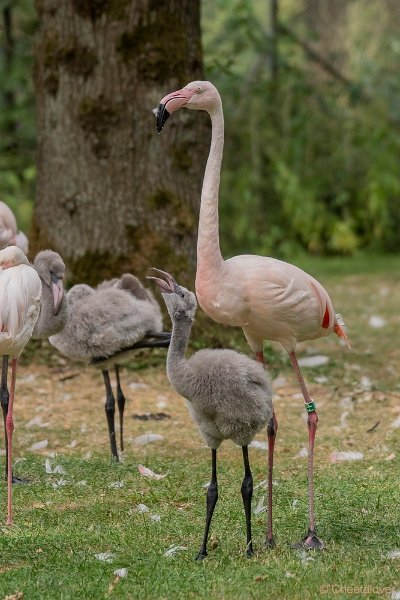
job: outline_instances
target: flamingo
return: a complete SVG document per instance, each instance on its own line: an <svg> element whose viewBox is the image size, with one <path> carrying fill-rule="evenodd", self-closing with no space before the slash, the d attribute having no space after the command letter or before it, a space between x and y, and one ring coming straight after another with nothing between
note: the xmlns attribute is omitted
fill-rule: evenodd
<svg viewBox="0 0 400 600"><path fill-rule="evenodd" d="M224 120L221 98L215 86L207 81L194 81L179 90L166 95L155 110L157 131L160 133L169 116L183 107L190 109L207 111L211 117L212 131L211 144L202 187L198 232L197 249L196 294L201 307L213 320L226 325L241 327L248 343L259 361L265 365L263 340L278 341L289 354L291 363L301 388L307 414L309 446L308 453L308 513L309 521L307 535L295 546L310 549L323 549L324 543L317 535L315 522L313 472L314 458L314 446L318 420L315 403L310 397L296 357L296 347L298 342L320 338L333 332L348 342L340 315L336 315L329 295L320 283L310 275L294 265L273 258L254 255L242 255L224 260L220 252L218 210L220 175L224 141ZM267 547L274 547L272 520L272 473L275 441L278 425L274 412L267 429L268 441L268 520L266 542Z"/></svg>
<svg viewBox="0 0 400 600"><path fill-rule="evenodd" d="M1 201L0 202L0 249L4 248L10 245L17 245L26 255L28 252L28 240L26 236L23 232L17 230L17 222L14 214L8 205Z"/></svg>
<svg viewBox="0 0 400 600"><path fill-rule="evenodd" d="M12 500L12 436L14 428L13 417L13 410L17 365L18 359L31 336L39 314L42 289L40 277L31 265L22 250L15 246L10 246L0 251L0 355L8 360L11 356L11 376L10 395L6 420L7 446L7 472L8 496L7 525L13 525Z"/></svg>

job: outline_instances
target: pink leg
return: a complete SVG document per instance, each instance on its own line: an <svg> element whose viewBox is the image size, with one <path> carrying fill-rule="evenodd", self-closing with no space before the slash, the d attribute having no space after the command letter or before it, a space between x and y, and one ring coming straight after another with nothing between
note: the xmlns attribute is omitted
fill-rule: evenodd
<svg viewBox="0 0 400 600"><path fill-rule="evenodd" d="M273 465L275 441L278 428L277 420L274 411L273 415L268 424L267 430L268 442L268 512L267 535L265 545L270 548L275 548L275 541L273 535L273 521L272 517L273 497Z"/></svg>
<svg viewBox="0 0 400 600"><path fill-rule="evenodd" d="M291 360L292 366L295 372L301 387L308 416L307 423L308 427L309 439L308 470L308 494L309 516L309 528L307 536L295 547L303 547L311 549L320 549L324 548L324 544L316 535L314 504L314 482L313 478L314 464L314 448L318 419L314 404L310 397L300 370L295 352L289 354Z"/></svg>
<svg viewBox="0 0 400 600"><path fill-rule="evenodd" d="M275 547L275 541L273 535L273 520L272 516L273 506L273 465L275 441L278 428L278 424L275 413L274 411L267 428L268 444L268 499L267 532L266 542L265 543L267 547L271 548ZM256 359L266 367L264 356L262 351L256 353Z"/></svg>
<svg viewBox="0 0 400 600"><path fill-rule="evenodd" d="M14 428L13 417L13 407L15 390L17 359L12 359L12 370L11 377L10 396L7 416L6 419L6 427L8 443L8 466L7 464L8 472L8 504L7 525L13 525L12 502L12 436Z"/></svg>

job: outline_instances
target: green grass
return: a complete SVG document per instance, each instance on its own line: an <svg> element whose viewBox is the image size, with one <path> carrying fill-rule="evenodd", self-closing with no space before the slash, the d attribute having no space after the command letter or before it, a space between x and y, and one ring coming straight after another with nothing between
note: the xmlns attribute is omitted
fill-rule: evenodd
<svg viewBox="0 0 400 600"><path fill-rule="evenodd" d="M253 515L253 532L256 555L251 559L245 558L245 525L240 489L243 472L240 449L226 442L218 453L219 499L212 524L209 557L200 564L194 561L203 533L205 510L205 483L210 479L210 457L189 420L183 424L179 415L162 424L144 424L127 420L127 429L132 436L149 430L165 434L165 442L140 448L128 446L124 464L110 464L107 445L99 443L106 438L105 426L94 430L92 458L84 458L88 447L62 452L72 437L82 439L78 423L63 424L63 416L45 436L59 441L58 456L50 461L65 468L65 474L46 474L44 466L46 454L35 456L22 449L24 425L18 421L16 432L17 454L27 458L15 467L19 475L31 477L30 485L14 486L15 527L0 527L0 600L21 591L24 599L150 599L183 600L194 598L213 600L349 598L391 598L385 588L400 590L399 559L390 559L387 553L400 548L400 455L399 430L390 426L399 414L400 378L399 257L363 258L326 261L307 259L305 267L327 285L337 310L344 313L354 349L349 353L332 337L308 343L307 348L330 356L329 364L304 373L316 400L320 419L317 435L315 485L318 532L328 547L322 552L300 552L290 547L305 534L307 525L306 460L295 458L298 449L306 444L306 428L302 419L303 409L285 356L274 350L269 356L289 384L274 399L279 422L274 479L274 527L278 545L273 551L264 549L266 514ZM250 459L256 486L266 478L266 452L251 448ZM335 450L362 450L365 459L351 463L330 463L329 454ZM163 368L157 365L144 372L140 360L137 373L148 385ZM167 477L156 482L138 474L138 462ZM347 428L339 429L342 399L348 398L351 404ZM388 325L379 330L369 327L368 318L374 314L384 317ZM54 417L69 404L57 404L58 387L54 387ZM98 560L94 555L108 551L114 555L111 563ZM255 488L253 508L267 491L262 487ZM167 558L165 553L174 544L186 548ZM371 379L371 390L363 390L359 383L363 376ZM6 486L0 488L1 509L4 515ZM128 568L127 577L115 578L115 569ZM150 510L139 514L136 506L143 502ZM54 489L53 483L64 478L66 485ZM371 586L375 591L358 592L353 589ZM156 393L163 393L162 384L158 378ZM380 424L373 432L366 433L379 419ZM321 375L327 378L324 384L315 383ZM150 519L155 513L161 517L159 522ZM120 480L124 487L112 487Z"/></svg>
<svg viewBox="0 0 400 600"><path fill-rule="evenodd" d="M263 549L265 514L254 516L256 556L250 560L244 557L245 540L244 521L240 495L241 467L237 459L224 462L222 450L219 472L220 499L215 512L211 535L217 548L210 550L208 559L201 564L193 560L200 544L204 517L204 484L208 479L208 450L196 451L196 456L186 453L178 458L159 457L153 450L146 460L155 471L170 474L162 481L148 480L140 476L134 464L108 465L105 455L90 460L59 458L56 462L64 465L66 485L55 490L50 486L59 476L45 474L43 460L33 459L23 463L23 472L34 476L32 485L15 487L16 527L2 529L0 541L2 565L11 568L1 574L0 585L1 594L23 591L25 598L36 599L105 598L114 581L115 586L108 596L119 598L261 598L266 596L284 598L317 598L321 584L397 586L400 576L386 553L400 546L398 504L398 463L385 464L375 475L368 470L373 462L365 462L360 466L341 466L340 471L331 465L318 470L316 480L319 530L328 544L327 551L307 554L289 548L305 531L306 499L304 469L288 467L283 474L277 473L275 521L278 546L273 552ZM252 460L256 483L265 477L261 461ZM165 550L175 544L187 547L170 558L164 556ZM99 561L94 554L109 552L114 554L113 563ZM124 567L128 569L128 576L115 582L114 570ZM149 513L138 513L135 507L140 503L148 505ZM254 501L265 495L265 489L257 488ZM115 481L124 481L124 487L117 489L110 487ZM160 514L160 522L151 521L150 514ZM82 478L87 481L87 486L77 485Z"/></svg>

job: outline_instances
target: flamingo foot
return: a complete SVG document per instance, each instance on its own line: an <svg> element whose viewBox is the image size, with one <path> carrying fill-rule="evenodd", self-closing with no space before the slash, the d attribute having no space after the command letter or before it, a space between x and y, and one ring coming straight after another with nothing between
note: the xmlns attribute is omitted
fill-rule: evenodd
<svg viewBox="0 0 400 600"><path fill-rule="evenodd" d="M22 478L13 475L12 479L12 483L15 484L27 484L31 482L27 479Z"/></svg>
<svg viewBox="0 0 400 600"><path fill-rule="evenodd" d="M250 543L247 548L246 550L246 554L247 558L252 558L254 556L254 552L252 544Z"/></svg>
<svg viewBox="0 0 400 600"><path fill-rule="evenodd" d="M203 552L204 551L200 551L197 555L195 559L197 561L203 561L208 555L207 551Z"/></svg>
<svg viewBox="0 0 400 600"><path fill-rule="evenodd" d="M317 535L315 531L309 530L307 535L298 543L293 545L292 547L298 549L317 550L321 550L325 548L325 544Z"/></svg>
<svg viewBox="0 0 400 600"><path fill-rule="evenodd" d="M265 543L265 547L268 549L273 549L276 547L276 543L274 538L273 537L271 538L266 538Z"/></svg>

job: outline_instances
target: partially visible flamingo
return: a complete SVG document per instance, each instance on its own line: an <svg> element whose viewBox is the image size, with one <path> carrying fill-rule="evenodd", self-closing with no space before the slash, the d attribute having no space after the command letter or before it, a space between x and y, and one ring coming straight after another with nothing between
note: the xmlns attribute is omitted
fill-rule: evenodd
<svg viewBox="0 0 400 600"><path fill-rule="evenodd" d="M165 96L156 110L157 129L160 133L168 117L182 107L207 111L211 117L212 129L211 145L204 178L201 196L197 249L196 293L200 306L215 321L228 325L241 327L250 346L259 361L265 364L263 349L264 339L280 342L290 356L291 363L300 385L308 415L309 448L308 473L309 525L307 536L297 545L309 548L323 548L324 544L316 534L314 507L313 474L314 443L318 420L315 404L310 397L300 370L295 351L298 342L319 338L333 332L347 341L340 317L336 315L329 295L318 281L294 265L272 258L253 255L243 255L224 260L221 254L219 242L218 199L224 139L224 122L221 98L215 86L207 81L193 81L183 88ZM272 521L272 475L274 447L278 424L274 413L268 425L268 453L269 473L267 546L274 547Z"/></svg>
<svg viewBox="0 0 400 600"><path fill-rule="evenodd" d="M25 234L17 229L17 222L14 214L8 205L1 201L0 202L0 250L11 245L15 245L21 249L26 255L28 252L28 240Z"/></svg>
<svg viewBox="0 0 400 600"><path fill-rule="evenodd" d="M42 289L40 277L31 265L22 250L15 246L10 246L0 251L0 356L7 358L11 357L11 378L10 395L6 420L7 444L8 505L7 524L11 526L13 522L12 505L12 434L14 429L13 418L13 408L17 365L18 359L31 336L39 314Z"/></svg>

